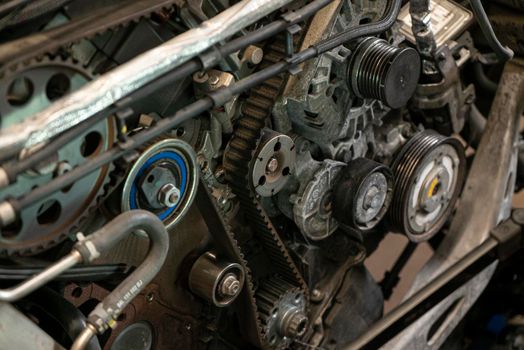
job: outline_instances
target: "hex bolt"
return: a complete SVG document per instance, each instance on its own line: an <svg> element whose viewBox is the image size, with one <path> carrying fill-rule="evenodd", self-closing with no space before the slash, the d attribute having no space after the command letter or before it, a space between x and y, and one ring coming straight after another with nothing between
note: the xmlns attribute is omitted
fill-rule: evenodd
<svg viewBox="0 0 524 350"><path fill-rule="evenodd" d="M218 291L220 295L232 297L237 295L240 289L240 282L236 275L232 273L229 273L221 280L218 287Z"/></svg>
<svg viewBox="0 0 524 350"><path fill-rule="evenodd" d="M269 174L274 174L277 170L279 166L279 162L277 158L274 156L270 158L266 166L266 173Z"/></svg>
<svg viewBox="0 0 524 350"><path fill-rule="evenodd" d="M215 86L213 85L217 85L220 81L220 78L216 75L211 75L208 80L209 84Z"/></svg>
<svg viewBox="0 0 524 350"><path fill-rule="evenodd" d="M177 205L180 199L180 191L175 185L171 183L167 183L161 187L158 193L158 200L161 205L171 208Z"/></svg>
<svg viewBox="0 0 524 350"><path fill-rule="evenodd" d="M208 81L209 77L210 76L206 73L208 72L197 72L193 74L193 78L194 82L199 83L197 84L202 84Z"/></svg>

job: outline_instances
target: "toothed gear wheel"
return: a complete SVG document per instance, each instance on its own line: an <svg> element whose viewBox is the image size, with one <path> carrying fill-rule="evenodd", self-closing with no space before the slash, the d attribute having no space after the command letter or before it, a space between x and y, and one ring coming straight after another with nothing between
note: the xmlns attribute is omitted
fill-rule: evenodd
<svg viewBox="0 0 524 350"><path fill-rule="evenodd" d="M286 282L282 279L278 277L273 277L263 282L257 291L256 296L257 304L259 311L265 339L268 345L272 348L283 349L288 347L293 340L301 338L306 333L309 321L306 312L306 299L304 294L300 289Z"/></svg>
<svg viewBox="0 0 524 350"><path fill-rule="evenodd" d="M61 242L70 234L76 232L89 212L97 205L97 200L103 195L105 186L110 182L109 174L113 165L107 165L95 171L73 184L22 210L16 222L2 229L0 236L0 255L34 255ZM7 71L0 75L0 122L2 128L18 123L46 107L56 100L68 93L77 89L91 80L93 76L89 69L67 59L46 57L19 66L13 71ZM13 185L0 191L0 200L25 193L48 182L55 177L68 171L111 147L115 138L114 124L112 118L108 118L87 129L78 137L62 148L48 161L34 169L20 175Z"/></svg>

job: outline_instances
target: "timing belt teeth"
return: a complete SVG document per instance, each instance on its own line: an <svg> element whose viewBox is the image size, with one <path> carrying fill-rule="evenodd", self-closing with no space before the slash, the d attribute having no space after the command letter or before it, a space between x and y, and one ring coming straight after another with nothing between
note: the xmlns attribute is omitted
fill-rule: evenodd
<svg viewBox="0 0 524 350"><path fill-rule="evenodd" d="M245 292L242 292L239 297L244 299L244 302L249 304L250 308L244 310L247 319L242 321L252 325L246 329L256 329L258 333L250 338L256 338L256 342L262 346L263 336L260 331L263 327L258 313L258 307L255 298L255 289L253 282L252 273L243 254L236 238L229 225L224 221L217 208L206 186L200 182L196 203L202 213L206 213L204 218L208 227L217 243L226 250L228 254L232 257L243 267L246 278Z"/></svg>
<svg viewBox="0 0 524 350"><path fill-rule="evenodd" d="M278 75L266 81L259 86L252 89L242 108L242 116L237 125L228 146L228 150L225 154L224 165L228 179L233 190L241 203L241 208L254 232L254 238L263 248L266 255L271 259L272 267L278 277L268 277L284 281L286 285L300 291L306 299L309 294L307 286L293 261L280 237L272 225L270 220L259 203L250 183L250 164L255 156L255 152L261 140L262 132L271 113L274 104L281 92L287 79ZM285 51L283 43L279 42L266 47L263 61L259 67L264 67L285 58ZM263 327L258 330L262 340L266 334L266 329ZM263 322L267 315L261 314L258 310L258 318ZM249 256L245 256L249 266ZM258 290L254 295L257 300ZM267 347L269 339L265 339Z"/></svg>

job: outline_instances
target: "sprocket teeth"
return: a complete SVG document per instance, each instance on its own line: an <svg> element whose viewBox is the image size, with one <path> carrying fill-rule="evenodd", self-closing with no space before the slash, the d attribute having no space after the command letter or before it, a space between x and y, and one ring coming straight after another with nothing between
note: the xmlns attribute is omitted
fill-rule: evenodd
<svg viewBox="0 0 524 350"><path fill-rule="evenodd" d="M306 301L308 296L307 286L278 234L273 227L263 208L261 207L250 183L250 167L261 139L263 129L271 113L274 103L280 94L287 79L277 76L266 81L261 85L253 89L242 107L242 117L238 122L224 157L224 167L226 171L226 177L229 181L233 191L241 203L241 210L254 231L254 238L271 260L273 269L279 276L275 285L262 286L257 290L255 299L259 305L260 318L264 326L260 331L263 338L267 335L267 321L270 312L269 307L280 300L281 295L293 289L303 294ZM262 67L272 61L279 61L284 57L283 52L273 51L265 53L265 59L260 66ZM249 264L249 255L245 257Z"/></svg>

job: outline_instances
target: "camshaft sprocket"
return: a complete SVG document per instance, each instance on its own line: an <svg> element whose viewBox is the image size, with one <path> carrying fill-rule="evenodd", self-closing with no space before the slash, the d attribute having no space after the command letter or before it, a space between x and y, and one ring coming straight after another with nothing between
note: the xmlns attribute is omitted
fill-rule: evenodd
<svg viewBox="0 0 524 350"><path fill-rule="evenodd" d="M0 255L33 255L59 243L80 227L87 213L97 205L97 201L104 193L104 189L110 180L109 176L112 166L108 165L97 170L70 186L22 210L18 221L2 230L0 241ZM42 59L34 60L24 65L19 65L17 70L4 73L0 83L0 107L1 127L3 128L21 121L50 104L55 100L87 83L93 76L89 69L81 66L69 59L47 57ZM0 197L5 198L23 193L48 182L53 178L70 170L94 156L103 152L112 146L115 138L114 122L111 117L87 129L77 138L62 148L46 162L27 172L18 176L17 182L0 192Z"/></svg>

